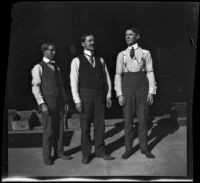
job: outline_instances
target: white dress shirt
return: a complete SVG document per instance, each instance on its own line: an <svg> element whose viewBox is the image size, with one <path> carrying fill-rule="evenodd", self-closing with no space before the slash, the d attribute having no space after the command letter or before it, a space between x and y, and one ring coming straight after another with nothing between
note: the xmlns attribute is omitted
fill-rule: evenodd
<svg viewBox="0 0 200 183"><path fill-rule="evenodd" d="M129 47L125 50L120 52L117 57L116 70L115 80L114 80L116 95L117 97L124 94L122 92L122 88L121 77L122 73L129 72L139 72L140 70L148 72L147 73L147 78L149 82L149 93L152 94L156 94L156 84L153 69L153 65L151 55L149 51L141 48L141 46L140 48L136 42L133 46ZM131 59L130 55L130 51L132 47L134 48L135 52L135 56Z"/></svg>
<svg viewBox="0 0 200 183"><path fill-rule="evenodd" d="M32 74L32 92L35 97L36 100L38 104L39 105L43 103L45 103L44 100L41 90L41 82L42 72L42 68L40 64L36 64L32 70L31 72ZM48 58L44 57L43 56L43 61L46 62L49 67L53 70L55 70L54 66L51 64L49 63L51 62L55 63L55 61L50 61Z"/></svg>
<svg viewBox="0 0 200 183"><path fill-rule="evenodd" d="M71 67L70 78L71 88L72 96L75 103L80 103L81 101L80 96L78 91L79 91L78 85L79 83L79 71L80 61L78 57L76 57L72 60ZM111 82L110 77L108 72L107 67L105 63L103 58L100 58L101 63L105 66L106 78L107 76L108 89L107 98L110 98L111 96ZM89 59L91 56L92 55L90 51L86 50L84 50L84 54L90 64L94 67L96 62L94 57L94 63L92 64Z"/></svg>

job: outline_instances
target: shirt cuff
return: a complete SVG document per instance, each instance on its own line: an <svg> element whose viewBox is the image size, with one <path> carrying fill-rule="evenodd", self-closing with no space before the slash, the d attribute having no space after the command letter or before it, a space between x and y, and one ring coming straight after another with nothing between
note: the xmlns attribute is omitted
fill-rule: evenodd
<svg viewBox="0 0 200 183"><path fill-rule="evenodd" d="M80 100L82 99L78 98L74 100L75 105L76 103L80 103L82 101Z"/></svg>
<svg viewBox="0 0 200 183"><path fill-rule="evenodd" d="M43 99L39 99L41 100L37 100L38 106L45 103Z"/></svg>
<svg viewBox="0 0 200 183"><path fill-rule="evenodd" d="M107 94L107 98L111 98L112 96L111 92L110 90Z"/></svg>
<svg viewBox="0 0 200 183"><path fill-rule="evenodd" d="M155 96L156 92L157 87L155 86L153 87L149 87L149 94L154 94Z"/></svg>
<svg viewBox="0 0 200 183"><path fill-rule="evenodd" d="M117 92L119 93L116 93L117 98L118 97L124 94L121 92Z"/></svg>

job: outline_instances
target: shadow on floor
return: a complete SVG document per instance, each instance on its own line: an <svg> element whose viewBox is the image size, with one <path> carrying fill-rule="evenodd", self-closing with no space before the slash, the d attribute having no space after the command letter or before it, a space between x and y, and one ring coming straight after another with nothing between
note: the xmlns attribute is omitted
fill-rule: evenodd
<svg viewBox="0 0 200 183"><path fill-rule="evenodd" d="M164 138L170 134L172 134L179 129L179 125L177 119L177 113L173 110L170 115L172 117L165 119L160 119L153 127L153 118L149 120L148 125L148 130L151 130L150 134L148 137L149 144L149 149L151 150ZM33 147L42 147L42 134L40 133L35 133L31 134L9 134L8 139L8 147L11 148L21 148L26 147L24 148ZM115 151L124 146L124 135L112 142L106 145L106 152L110 154L111 154ZM123 129L124 131L124 121L123 121L115 124L115 125L112 129L108 130L105 134L105 139L109 138L120 133ZM66 131L64 134L64 146L69 146L70 143L74 132L72 131ZM66 151L65 150L65 154L69 155L73 155L74 154L81 151L81 145L80 145ZM133 129L134 138L135 140L138 136L138 126L137 122L135 126ZM133 154L140 148L139 144L138 144L133 147L132 155ZM91 158L95 157L95 153L93 153ZM92 140L92 145L94 145L94 140Z"/></svg>
<svg viewBox="0 0 200 183"><path fill-rule="evenodd" d="M124 126L124 122L122 121L123 122L119 122L115 124L115 127L109 130L105 133L105 139L106 139L113 136L117 134L122 130L123 130ZM65 151L66 156L67 155L71 155L76 153L80 151L81 151L81 146L82 145L78 146L69 150ZM95 157L95 153L92 153L91 156L91 158L94 158ZM92 145L94 145L94 140L91 141Z"/></svg>
<svg viewBox="0 0 200 183"><path fill-rule="evenodd" d="M162 139L163 139L170 134L172 134L179 129L179 126L177 118L177 113L175 110L171 110L170 113L170 118L161 119L157 121L156 125L153 128L153 122L152 124L153 118L149 119L147 127L149 132L149 130L151 130L150 134L147 138L149 143L152 139L152 142L148 144L150 152ZM113 153L115 151L120 148L124 146L124 134L123 136L111 143L106 146L106 149L109 154ZM138 124L137 122L135 126L133 129L134 133L133 131L134 136L133 139L136 139L138 136ZM138 144L134 146L132 150L132 155L137 151L140 149L140 145Z"/></svg>
<svg viewBox="0 0 200 183"><path fill-rule="evenodd" d="M177 115L176 111L172 111L171 116L170 118L162 119L161 119L158 121L156 126L152 128L150 135L148 137L148 141L152 141L153 142L149 143L149 149L151 150L163 139L167 136L171 134L174 134L179 128L179 124L177 120Z"/></svg>

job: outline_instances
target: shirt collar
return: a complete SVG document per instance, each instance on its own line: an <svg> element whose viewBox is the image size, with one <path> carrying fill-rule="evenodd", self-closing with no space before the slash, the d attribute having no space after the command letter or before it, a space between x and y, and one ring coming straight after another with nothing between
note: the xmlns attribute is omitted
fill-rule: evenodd
<svg viewBox="0 0 200 183"><path fill-rule="evenodd" d="M47 63L54 63L56 62L45 57L43 57L43 61Z"/></svg>
<svg viewBox="0 0 200 183"><path fill-rule="evenodd" d="M133 46L134 50L135 50L139 48L139 47L138 43L136 43L133 45L128 47L130 50Z"/></svg>
<svg viewBox="0 0 200 183"><path fill-rule="evenodd" d="M84 54L89 55L87 56L92 56L92 55L91 51L87 50L84 50Z"/></svg>

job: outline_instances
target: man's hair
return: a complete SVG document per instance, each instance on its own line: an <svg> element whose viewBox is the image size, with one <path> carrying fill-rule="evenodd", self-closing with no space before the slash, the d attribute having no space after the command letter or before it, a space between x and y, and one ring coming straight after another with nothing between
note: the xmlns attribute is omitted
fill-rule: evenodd
<svg viewBox="0 0 200 183"><path fill-rule="evenodd" d="M85 42L85 40L87 36L92 36L90 35L94 36L94 34L89 32L84 34L83 34L80 39L81 43L84 42Z"/></svg>
<svg viewBox="0 0 200 183"><path fill-rule="evenodd" d="M48 50L49 46L54 46L55 48L55 44L52 42L43 42L41 45L41 51L44 52L46 50Z"/></svg>
<svg viewBox="0 0 200 183"><path fill-rule="evenodd" d="M130 27L129 27L125 29L127 30L125 31L130 30L131 30L135 33L139 35L140 35L140 30L138 28Z"/></svg>

